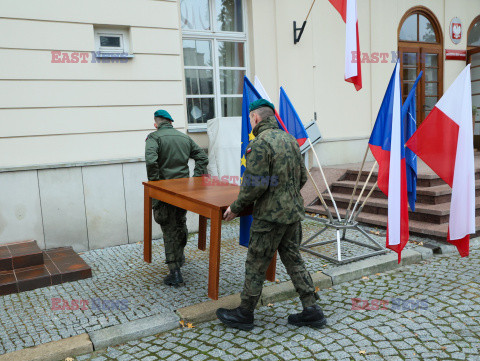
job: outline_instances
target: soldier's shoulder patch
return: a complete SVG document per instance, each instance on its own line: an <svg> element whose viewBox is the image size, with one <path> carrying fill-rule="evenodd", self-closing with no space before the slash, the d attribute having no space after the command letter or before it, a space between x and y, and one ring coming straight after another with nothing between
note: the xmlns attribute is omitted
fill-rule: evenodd
<svg viewBox="0 0 480 361"><path fill-rule="evenodd" d="M252 150L251 146L250 148L249 146L246 150L246 154L249 154Z"/></svg>

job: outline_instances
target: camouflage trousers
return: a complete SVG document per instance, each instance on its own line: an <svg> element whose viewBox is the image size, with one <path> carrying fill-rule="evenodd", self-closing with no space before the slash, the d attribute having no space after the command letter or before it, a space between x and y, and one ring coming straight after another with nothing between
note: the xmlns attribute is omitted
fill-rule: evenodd
<svg viewBox="0 0 480 361"><path fill-rule="evenodd" d="M187 211L169 204L163 202L157 201L153 208L154 219L161 227L163 233L164 243L166 262L170 270L181 267L184 254L184 249L187 242L188 232L186 224L186 215Z"/></svg>
<svg viewBox="0 0 480 361"><path fill-rule="evenodd" d="M299 249L302 238L302 229L300 221L289 225L270 222L254 219L251 228L249 246L247 255L244 287L241 296L241 307L245 308L252 311L254 310L260 298L267 270L274 254L277 249L283 263L302 302L303 307L308 307L314 305L319 297L314 288L312 279L306 268Z"/></svg>

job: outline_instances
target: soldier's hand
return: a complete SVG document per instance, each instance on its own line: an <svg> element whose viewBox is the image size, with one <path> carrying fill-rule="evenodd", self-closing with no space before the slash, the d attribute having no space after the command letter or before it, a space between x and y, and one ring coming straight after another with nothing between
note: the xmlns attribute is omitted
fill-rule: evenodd
<svg viewBox="0 0 480 361"><path fill-rule="evenodd" d="M223 219L226 221L230 221L237 217L237 214L236 214L232 212L230 207L228 207L228 208L225 212L223 216Z"/></svg>

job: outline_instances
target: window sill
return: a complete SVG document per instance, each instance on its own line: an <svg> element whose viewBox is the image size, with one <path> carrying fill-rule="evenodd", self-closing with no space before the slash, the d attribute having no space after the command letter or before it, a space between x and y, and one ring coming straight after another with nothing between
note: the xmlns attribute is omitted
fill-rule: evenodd
<svg viewBox="0 0 480 361"><path fill-rule="evenodd" d="M206 133L207 131L207 126L206 124L198 125L191 125L189 124L187 128L187 132L190 133Z"/></svg>
<svg viewBox="0 0 480 361"><path fill-rule="evenodd" d="M121 53L105 52L101 52L97 51L94 53L96 58L134 58L134 56L133 54Z"/></svg>

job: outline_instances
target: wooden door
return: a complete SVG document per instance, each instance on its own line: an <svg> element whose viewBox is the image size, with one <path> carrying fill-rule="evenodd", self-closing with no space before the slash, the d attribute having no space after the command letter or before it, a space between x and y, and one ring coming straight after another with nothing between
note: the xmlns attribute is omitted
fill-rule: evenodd
<svg viewBox="0 0 480 361"><path fill-rule="evenodd" d="M442 50L435 47L423 46L413 46L411 47L399 47L399 51L401 70L400 68L402 87L402 100L405 101L409 94L417 77L422 70L424 73L417 87L416 101L417 105L417 127L423 122L440 98L443 93L443 73Z"/></svg>

